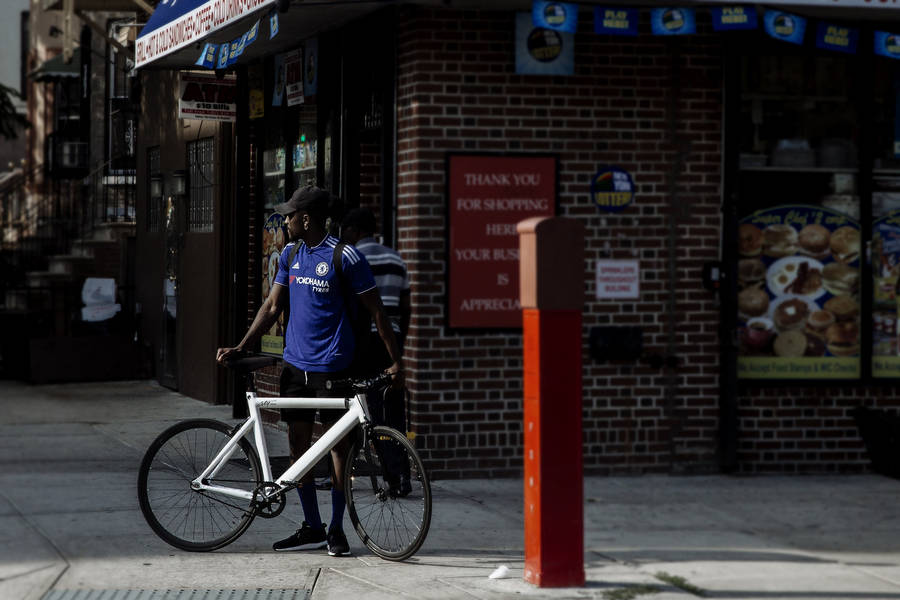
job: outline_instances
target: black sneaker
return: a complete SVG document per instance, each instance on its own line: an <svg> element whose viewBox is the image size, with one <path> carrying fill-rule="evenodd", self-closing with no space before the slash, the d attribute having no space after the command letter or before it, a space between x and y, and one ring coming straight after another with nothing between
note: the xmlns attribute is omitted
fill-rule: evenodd
<svg viewBox="0 0 900 600"><path fill-rule="evenodd" d="M327 535L327 540L328 554L331 556L346 556L350 554L349 544L342 530L330 530Z"/></svg>
<svg viewBox="0 0 900 600"><path fill-rule="evenodd" d="M278 551L287 551L317 549L323 548L327 545L326 538L326 532L324 524L318 529L314 529L304 521L299 529L295 533L288 537L273 544L273 550Z"/></svg>

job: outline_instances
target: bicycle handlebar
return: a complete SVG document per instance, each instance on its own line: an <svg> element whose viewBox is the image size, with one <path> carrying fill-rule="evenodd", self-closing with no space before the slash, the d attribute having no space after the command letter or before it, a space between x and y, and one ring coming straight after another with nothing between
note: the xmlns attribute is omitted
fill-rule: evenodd
<svg viewBox="0 0 900 600"><path fill-rule="evenodd" d="M223 362L224 366L237 372L248 373L269 366L277 365L280 359L276 357L248 352L235 352ZM385 383L389 384L393 378L392 374L384 372L373 377L367 378L350 377L337 380L330 380L326 382L326 389L350 388L358 392L367 391Z"/></svg>
<svg viewBox="0 0 900 600"><path fill-rule="evenodd" d="M328 380L326 383L326 389L331 389L347 387L359 392L367 391L380 385L385 383L389 384L393 380L393 375L387 372L383 372L373 377L367 378L357 378L351 377L338 380Z"/></svg>

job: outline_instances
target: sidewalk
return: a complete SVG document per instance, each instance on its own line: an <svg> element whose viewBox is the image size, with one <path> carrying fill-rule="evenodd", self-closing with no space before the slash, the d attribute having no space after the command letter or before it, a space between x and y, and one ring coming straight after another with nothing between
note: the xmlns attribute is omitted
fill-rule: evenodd
<svg viewBox="0 0 900 600"><path fill-rule="evenodd" d="M685 599L701 592L710 599L900 599L900 482L878 476L792 477L590 477L585 480L585 564L588 584L583 588L539 589L523 582L522 483L518 480L474 480L433 482L433 518L428 538L418 554L402 564L384 561L369 553L345 522L353 557L332 559L325 552L273 553L270 544L298 526L302 516L296 494L280 518L258 519L236 543L213 553L186 553L168 546L151 532L138 509L135 489L137 468L146 445L170 423L186 418L207 417L230 421L230 408L193 401L147 381L40 386L0 380L0 600L39 600L64 597L64 591L81 590L85 599L100 600L99 590L255 590L245 597L275 598L264 590L286 590L278 598L514 598ZM271 454L286 454L283 432L269 431ZM330 515L330 494L320 493L323 515ZM510 570L506 578L488 579L501 564Z"/></svg>

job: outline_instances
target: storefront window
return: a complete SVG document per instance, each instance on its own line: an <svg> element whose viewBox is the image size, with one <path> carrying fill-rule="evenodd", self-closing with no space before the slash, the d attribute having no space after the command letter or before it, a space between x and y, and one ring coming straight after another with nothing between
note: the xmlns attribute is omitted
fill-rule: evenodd
<svg viewBox="0 0 900 600"><path fill-rule="evenodd" d="M274 212L275 207L286 200L299 187L318 184L318 171L317 108L313 100L302 95L283 93L287 81L278 77L280 59L276 58L267 73L267 92L272 94L268 101L276 105L267 107L264 118L258 123L263 139L261 190L263 199L261 247L261 283L260 298L263 302L271 291L277 271L280 255L287 241L284 226L284 217ZM284 315L262 336L261 351L269 354L282 355L284 340Z"/></svg>
<svg viewBox="0 0 900 600"><path fill-rule="evenodd" d="M852 58L792 49L786 44L771 41L742 58L738 171L738 322L740 345L737 370L742 379L858 379L862 374L861 330L871 325L860 309L866 301L861 294L862 245L859 148L861 128L859 106L863 82Z"/></svg>

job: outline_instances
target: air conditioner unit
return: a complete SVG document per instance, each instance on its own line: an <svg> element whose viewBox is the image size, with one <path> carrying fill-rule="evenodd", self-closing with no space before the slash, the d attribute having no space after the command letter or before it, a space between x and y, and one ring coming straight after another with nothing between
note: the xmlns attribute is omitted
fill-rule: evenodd
<svg viewBox="0 0 900 600"><path fill-rule="evenodd" d="M85 166L86 143L82 142L66 141L60 143L59 148L59 166L62 168L79 168Z"/></svg>

